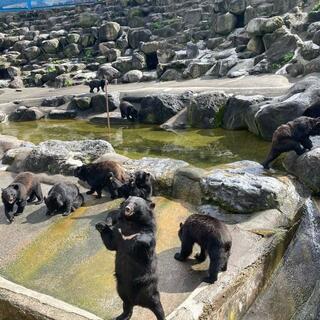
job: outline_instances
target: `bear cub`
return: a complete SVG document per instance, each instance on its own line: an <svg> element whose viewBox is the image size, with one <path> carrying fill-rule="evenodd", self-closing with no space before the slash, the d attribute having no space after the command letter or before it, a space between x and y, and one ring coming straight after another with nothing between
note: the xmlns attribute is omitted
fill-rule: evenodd
<svg viewBox="0 0 320 320"><path fill-rule="evenodd" d="M133 122L136 121L138 118L138 112L135 108L134 105L127 101L123 100L122 100L120 104L120 108L121 116L123 119L128 118L126 119Z"/></svg>
<svg viewBox="0 0 320 320"><path fill-rule="evenodd" d="M158 288L157 259L155 251L156 243L155 233L156 229L154 214L155 204L138 197L130 197L122 203L118 212L115 211L116 215L119 213L119 217L111 227L107 222L101 222L96 225L96 228L100 233L103 242L108 250L116 251L115 272L118 293L123 302L123 313L115 319L130 319L133 311L133 307L138 305L149 309L155 314L158 320L164 320L165 316L161 302Z"/></svg>
<svg viewBox="0 0 320 320"><path fill-rule="evenodd" d="M97 92L99 92L101 88L104 93L104 90L106 82L105 80L104 80L95 79L90 81L86 84L90 87L90 93L93 93L95 88L97 88Z"/></svg>
<svg viewBox="0 0 320 320"><path fill-rule="evenodd" d="M47 207L47 212L46 214L50 216L56 213L62 213L63 216L67 216L74 211L83 205L84 199L78 188L75 184L67 183L56 183L51 189L48 194L48 197L44 197L44 200Z"/></svg>
<svg viewBox="0 0 320 320"><path fill-rule="evenodd" d="M116 162L112 161L104 161L104 162L88 164L89 165L84 165L75 169L74 176L78 177L81 180L86 182L90 185L91 189L86 194L92 194L97 191L97 198L101 198L102 190L103 188L107 187L110 193L112 199L118 198L114 188L112 181L114 181L110 178L114 177L122 183L126 183L126 173L124 169L121 165Z"/></svg>
<svg viewBox="0 0 320 320"><path fill-rule="evenodd" d="M189 257L192 252L194 243L197 243L200 247L202 251L194 256L199 262L203 262L206 258L208 253L210 259L209 272L209 276L204 278L203 281L209 283L214 283L217 279L218 273L221 271L226 271L229 257L231 252L232 240L230 232L224 223L208 215L194 214L189 216L185 222L180 224L180 229L178 233L180 239L182 243L180 253L175 254L174 258L179 261L184 261Z"/></svg>
<svg viewBox="0 0 320 320"><path fill-rule="evenodd" d="M299 155L302 155L307 150L311 150L313 146L312 142L309 137L311 136L320 135L320 118L311 118L302 116L294 120L280 126L276 130L273 135L271 149L266 159L262 164L265 169L269 169L270 163L280 156L283 152L294 151Z"/></svg>
<svg viewBox="0 0 320 320"><path fill-rule="evenodd" d="M23 213L24 209L27 204L27 202L31 203L37 198L38 201L34 204L39 204L43 202L43 196L39 179L29 172L27 172L18 174L12 183L6 188L2 190L2 200L4 205L5 213L7 219L10 224L14 221L14 216L17 216Z"/></svg>

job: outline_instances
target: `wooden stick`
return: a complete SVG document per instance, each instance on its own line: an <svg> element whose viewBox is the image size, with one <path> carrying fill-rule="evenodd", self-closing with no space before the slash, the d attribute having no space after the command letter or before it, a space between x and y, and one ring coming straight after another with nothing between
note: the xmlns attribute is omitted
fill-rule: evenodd
<svg viewBox="0 0 320 320"><path fill-rule="evenodd" d="M109 134L110 132L110 128L111 130L110 123L109 107L108 98L108 82L106 79L105 87L106 101L107 117L107 123Z"/></svg>

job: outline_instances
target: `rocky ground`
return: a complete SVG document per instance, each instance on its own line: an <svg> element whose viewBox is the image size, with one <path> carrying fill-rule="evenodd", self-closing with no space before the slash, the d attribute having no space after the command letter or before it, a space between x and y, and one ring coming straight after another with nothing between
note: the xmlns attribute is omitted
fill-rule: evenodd
<svg viewBox="0 0 320 320"><path fill-rule="evenodd" d="M158 80L163 81L198 78L204 76L217 78L226 77L233 78L250 74L261 74L278 72L295 77L319 71L319 7L315 0L270 0L266 3L253 0L212 1L200 0L195 1L179 0L126 1L108 0L98 4L42 11L0 15L0 52L2 53L0 63L0 83L2 87L20 88L24 86L43 86L66 87L83 83L93 78L103 78L115 83L120 82L128 83Z"/></svg>

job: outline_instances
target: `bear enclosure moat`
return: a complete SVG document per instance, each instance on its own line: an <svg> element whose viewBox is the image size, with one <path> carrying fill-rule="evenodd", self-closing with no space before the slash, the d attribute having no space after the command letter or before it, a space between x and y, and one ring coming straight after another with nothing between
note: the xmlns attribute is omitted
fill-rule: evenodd
<svg viewBox="0 0 320 320"><path fill-rule="evenodd" d="M260 162L264 159L269 147L269 143L244 130L240 131L234 131L219 129L190 129L173 132L162 130L158 126L138 125L112 125L110 133L105 125L96 125L80 120L39 120L41 121L21 122L11 122L0 124L0 134L5 134L14 136L22 140L29 141L36 144L48 140L70 140L101 139L110 142L115 149L117 153L126 156L130 158L139 159L143 157L166 157L185 161L197 167L208 168L218 165L241 160L250 160Z"/></svg>

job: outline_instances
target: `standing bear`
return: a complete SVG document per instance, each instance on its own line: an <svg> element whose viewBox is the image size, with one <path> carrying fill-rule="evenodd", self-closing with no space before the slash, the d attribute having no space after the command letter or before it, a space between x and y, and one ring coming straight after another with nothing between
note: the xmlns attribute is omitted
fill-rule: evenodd
<svg viewBox="0 0 320 320"><path fill-rule="evenodd" d="M100 87L101 88L103 92L105 87L106 81L104 80L94 79L87 83L87 84L90 88L90 93L93 93L95 88L96 88L98 93L100 91Z"/></svg>
<svg viewBox="0 0 320 320"><path fill-rule="evenodd" d="M180 253L175 254L174 258L179 261L185 261L192 253L194 243L197 243L201 248L201 252L194 257L200 262L204 262L208 254L210 259L209 272L209 276L204 278L203 281L209 283L214 283L217 279L218 273L221 271L226 271L231 250L232 242L231 234L225 224L211 216L198 214L190 215L185 222L180 224L180 229L178 233L180 239L182 243Z"/></svg>
<svg viewBox="0 0 320 320"><path fill-rule="evenodd" d="M92 194L97 191L97 198L101 198L102 190L103 188L107 187L110 193L112 199L119 197L115 191L115 187L113 182L115 177L120 183L125 183L127 178L126 172L122 166L116 162L112 161L103 161L105 162L94 163L82 166L75 169L74 176L78 177L81 180L86 182L90 185L91 189L86 194Z"/></svg>
<svg viewBox="0 0 320 320"><path fill-rule="evenodd" d="M2 200L4 205L5 213L7 219L10 224L14 221L14 216L17 216L23 213L24 209L27 204L27 202L31 203L37 198L38 201L34 204L39 204L43 202L43 196L39 179L30 172L27 172L18 174L12 183L6 188L2 190Z"/></svg>
<svg viewBox="0 0 320 320"><path fill-rule="evenodd" d="M127 101L123 100L122 100L119 107L120 108L121 116L123 119L128 118L126 119L133 122L136 121L138 118L138 112L135 108L134 105Z"/></svg>
<svg viewBox="0 0 320 320"><path fill-rule="evenodd" d="M67 183L56 183L51 189L48 194L48 197L44 197L44 200L47 207L47 215L51 216L55 213L62 213L63 216L67 216L74 211L83 205L84 199L78 188L75 184Z"/></svg>
<svg viewBox="0 0 320 320"><path fill-rule="evenodd" d="M269 169L269 164L282 154L283 152L294 151L298 154L296 155L302 155L307 150L311 150L313 146L310 136L315 136L320 134L320 118L311 118L303 116L280 126L276 130L273 135L271 149L266 159L262 164L265 169Z"/></svg>
<svg viewBox="0 0 320 320"><path fill-rule="evenodd" d="M156 231L154 212L155 204L138 197L130 197L122 203L119 212L119 218L115 220L115 224L111 226L106 222L97 223L96 228L100 233L103 242L108 250L116 251L115 272L118 293L123 302L123 313L115 319L122 320L126 320L131 318L134 306L141 306L150 309L156 316L158 320L164 320L165 316L161 302L158 287L157 260L155 251L156 243L155 235Z"/></svg>

